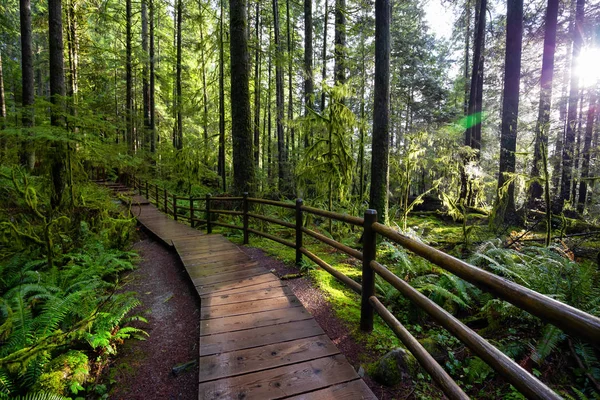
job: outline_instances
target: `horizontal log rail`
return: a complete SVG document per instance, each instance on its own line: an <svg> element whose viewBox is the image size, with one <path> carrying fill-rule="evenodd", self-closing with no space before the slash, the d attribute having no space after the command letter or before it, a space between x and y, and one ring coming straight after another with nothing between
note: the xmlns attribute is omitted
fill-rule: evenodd
<svg viewBox="0 0 600 400"><path fill-rule="evenodd" d="M293 204L285 202L249 197L246 193L241 197L210 197L199 198L174 196L154 184L154 197L158 208L162 204L165 212L176 218L187 219L193 227L195 223L205 223L207 232L211 234L213 225L243 231L245 244L249 244L249 233L261 236L296 250L296 263L300 264L305 256L361 296L361 329L367 332L372 330L374 313L378 313L450 399L464 399L469 398L444 370L375 295L375 279L377 275L389 283L414 304L429 314L433 320L446 329L522 393L532 399L561 399L559 395L486 340L377 261L376 256L378 236L384 237L445 270L489 293L558 327L574 336L582 338L596 345L600 345L600 319L589 314L458 259L432 247L403 235L391 228L377 222L377 213L373 210L367 210L362 218L305 206L300 198ZM363 227L363 248L361 252L304 226L304 214L310 214ZM362 261L362 278L361 284L334 268L304 246L303 239L305 234L350 256ZM249 212L249 202L295 210L295 224L260 214ZM295 230L295 242L249 227L249 217ZM213 201L242 201L243 211L210 209ZM150 199L150 185L141 179L126 175L127 183ZM243 227L224 223L215 219L218 214L240 215L243 219ZM206 209L194 208L194 201L205 201ZM189 207L177 206L177 199L188 200ZM204 213L205 219L195 217L196 212ZM182 215L178 210L189 210L189 216Z"/></svg>

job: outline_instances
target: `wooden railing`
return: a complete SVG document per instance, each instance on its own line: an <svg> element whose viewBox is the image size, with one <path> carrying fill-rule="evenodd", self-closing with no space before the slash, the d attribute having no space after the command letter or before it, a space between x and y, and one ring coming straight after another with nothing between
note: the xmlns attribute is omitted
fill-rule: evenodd
<svg viewBox="0 0 600 400"><path fill-rule="evenodd" d="M561 397L522 367L441 307L415 289L376 260L378 234L485 291L490 293L552 324L576 337L586 340L595 345L600 345L600 319L587 313L481 269L408 237L378 222L376 210L367 210L362 218L323 210L303 205L302 199L297 199L295 204L251 197L246 193L241 197L211 197L197 198L172 195L168 191L133 176L127 178L128 184L176 220L185 218L193 228L205 223L207 233L211 233L214 225L243 231L243 243L248 245L250 233L267 238L296 250L296 263L300 264L304 255L361 296L361 314L360 327L364 332L372 331L374 313L377 312L450 399L469 399L463 391L417 340L379 300L375 292L375 276L379 275L417 306L426 312L438 323L450 332L524 395L532 399L560 399ZM363 227L363 252L359 251L303 226L304 213ZM302 245L305 234L348 255L362 261L362 285L334 268ZM295 223L249 212L252 203L283 208L295 211ZM295 231L295 242L249 227L250 218L278 225ZM212 217L217 214L225 214L242 216L243 227L219 222ZM242 211L211 209L211 202L241 202ZM189 201L189 207L178 207L177 200ZM204 200L205 209L195 208L196 204ZM205 218L201 219L196 217L197 212L204 213Z"/></svg>

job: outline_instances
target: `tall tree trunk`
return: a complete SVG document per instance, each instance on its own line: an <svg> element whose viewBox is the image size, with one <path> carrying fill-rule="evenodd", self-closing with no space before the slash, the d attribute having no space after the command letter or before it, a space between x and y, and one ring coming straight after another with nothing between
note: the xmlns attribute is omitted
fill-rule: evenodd
<svg viewBox="0 0 600 400"><path fill-rule="evenodd" d="M224 84L224 14L223 0L220 0L220 13L219 36L219 140L218 163L218 171L222 181L222 189L224 193L227 190L226 181L225 154L225 125Z"/></svg>
<svg viewBox="0 0 600 400"><path fill-rule="evenodd" d="M207 163L209 149L208 126L208 100L206 79L205 56L204 49L205 45L204 40L204 31L203 27L204 23L203 12L203 6L201 2L199 2L200 26L200 42L201 70L202 84L203 106L203 113L202 122L203 126L204 158L204 162Z"/></svg>
<svg viewBox="0 0 600 400"><path fill-rule="evenodd" d="M574 161L572 182L570 198L574 204L576 200L577 190L579 179L579 165L581 153L582 126L584 114L583 112L584 96L584 92L583 87L580 91L579 104L578 120L576 132L576 142L574 152Z"/></svg>
<svg viewBox="0 0 600 400"><path fill-rule="evenodd" d="M523 27L523 0L507 0L506 51L502 116L501 135L500 164L498 182L498 193L504 190L505 183L511 178L508 174L515 174L516 160L517 125L519 104L519 89L521 70L522 35ZM510 182L505 195L500 195L497 199L497 216L499 221L509 222L516 222L514 219L516 211L514 193L514 182Z"/></svg>
<svg viewBox="0 0 600 400"><path fill-rule="evenodd" d="M286 22L288 66L288 116L287 114L288 122L288 127L291 145L291 152L294 153L295 149L295 131L292 124L293 116L293 87L292 83L293 47L293 39L291 27L290 10L290 0L286 0Z"/></svg>
<svg viewBox="0 0 600 400"><path fill-rule="evenodd" d="M21 41L22 82L22 124L27 137L31 135L30 129L34 126L34 73L33 62L32 39L31 12L30 0L20 0L20 19ZM29 170L33 170L35 163L35 150L32 141L27 139L22 141L20 155L20 164L27 167Z"/></svg>
<svg viewBox="0 0 600 400"><path fill-rule="evenodd" d="M364 8L361 24L361 81L360 104L360 116L359 139L359 201L362 202L365 194L365 182L364 169L365 159L364 155L365 151L365 131L366 117L365 112L366 68L366 51L365 42L366 40L364 31L366 22L366 8ZM390 115L391 111L391 97L390 100Z"/></svg>
<svg viewBox="0 0 600 400"><path fill-rule="evenodd" d="M346 81L346 60L345 62L346 54L346 20L345 16L346 10L346 0L335 0L335 24L334 39L335 43L334 58L334 83L343 85Z"/></svg>
<svg viewBox="0 0 600 400"><path fill-rule="evenodd" d="M280 192L287 193L286 170L286 150L283 124L284 116L284 98L283 75L282 65L283 57L283 51L279 34L279 15L278 0L273 0L274 30L274 40L276 51L275 61L276 97L277 121L278 167L278 187Z"/></svg>
<svg viewBox="0 0 600 400"><path fill-rule="evenodd" d="M66 13L68 26L66 31L67 35L69 70L69 82L67 95L70 97L70 111L71 115L76 116L77 114L76 106L77 102L78 86L78 50L77 19L76 12L77 4L77 0L69 0L67 3L67 11Z"/></svg>
<svg viewBox="0 0 600 400"><path fill-rule="evenodd" d="M304 0L304 71L304 92L305 118L310 114L310 109L314 108L313 103L314 82L313 81L313 38L312 27L313 23L312 12L312 0ZM310 127L308 127L304 135L304 147L307 148L310 144L312 140L312 132Z"/></svg>
<svg viewBox="0 0 600 400"><path fill-rule="evenodd" d="M260 6L258 1L256 5L255 32L256 43L254 73L254 142L253 146L255 168L258 169L260 156L260 98L261 94L260 87L261 89L260 64L261 43L260 24Z"/></svg>
<svg viewBox="0 0 600 400"><path fill-rule="evenodd" d="M583 151L582 152L582 157L581 176L579 188L579 195L577 209L579 213L583 213L585 208L588 185L588 179L590 176L590 168L591 150L594 127L594 122L596 117L597 101L597 88L592 88L589 102Z"/></svg>
<svg viewBox="0 0 600 400"><path fill-rule="evenodd" d="M154 26L155 21L154 18L154 0L148 0L149 2L150 35L149 52L149 72L150 76L149 93L149 102L150 110L149 108L150 126L149 125L150 132L150 152L153 153L156 151L156 142L157 140L156 135L155 112L155 49Z"/></svg>
<svg viewBox="0 0 600 400"><path fill-rule="evenodd" d="M6 108L6 103L4 85L4 77L2 65L2 55L0 51L0 130L6 129L6 119L7 115ZM2 133L0 133L0 162L4 162L4 158L6 150L6 139Z"/></svg>
<svg viewBox="0 0 600 400"><path fill-rule="evenodd" d="M249 84L249 62L247 28L248 21L246 14L246 0L230 0L230 45L231 67L231 99L233 147L234 190L236 193L249 192L253 190L255 171L253 165L251 118Z"/></svg>
<svg viewBox="0 0 600 400"><path fill-rule="evenodd" d="M132 74L132 21L131 0L126 0L126 134L128 150L132 155L134 151L133 122L133 97Z"/></svg>
<svg viewBox="0 0 600 400"><path fill-rule="evenodd" d="M380 221L387 222L388 192L388 181L389 169L388 165L389 149L389 93L390 87L389 83L390 69L390 0L376 0L375 7L376 26L375 31L375 71L374 94L373 125L373 132L370 199L369 206L377 211Z"/></svg>
<svg viewBox="0 0 600 400"><path fill-rule="evenodd" d="M548 134L550 123L550 116L554 63L556 44L556 39L557 21L559 0L548 0L545 21L544 47L542 59L541 84L538 117L535 130L535 139L533 163L531 173L531 178L539 178L543 168L540 163L548 158ZM543 187L538 181L534 181L530 186L528 203L530 208L534 208L536 204L541 201L543 193ZM546 204L547 210L550 205Z"/></svg>
<svg viewBox="0 0 600 400"><path fill-rule="evenodd" d="M142 64L142 83L143 105L144 140L143 141L145 150L148 151L151 146L151 123L150 108L151 110L150 101L150 86L148 80L148 66L150 58L148 52L148 9L147 0L142 0L141 8L142 28L141 36L142 42L143 61Z"/></svg>
<svg viewBox="0 0 600 400"><path fill-rule="evenodd" d="M64 115L65 110L64 97L66 93L65 89L63 55L62 18L62 13L61 0L48 0L49 26L49 59L50 91L51 101L53 105L51 117L51 125L57 127L64 128L65 124ZM52 184L51 207L55 209L60 207L65 187L65 148L63 143L59 141L52 142L51 163L51 174Z"/></svg>
<svg viewBox="0 0 600 400"><path fill-rule="evenodd" d="M478 0L475 18L475 34L473 52L473 59L467 111L467 122L465 132L465 145L474 150L480 150L481 146L480 140L481 124L481 118L484 64L485 31L486 19L487 0ZM466 164L479 156L478 153L473 157L469 154L463 161L464 164L461 170L461 182L460 199L463 201L467 200L468 192L468 179L465 168Z"/></svg>
<svg viewBox="0 0 600 400"><path fill-rule="evenodd" d="M267 106L268 111L267 122L267 173L269 185L273 180L272 155L272 102L271 104L272 96L272 58L271 51L269 51L268 72L268 83ZM271 33L269 38L271 41Z"/></svg>
<svg viewBox="0 0 600 400"><path fill-rule="evenodd" d="M177 39L176 62L176 90L177 130L176 149L183 149L183 138L182 115L182 7L183 9L182 0L178 0L177 5Z"/></svg>
<svg viewBox="0 0 600 400"><path fill-rule="evenodd" d="M574 68L580 53L583 41L583 27L585 0L577 0L576 7L575 26L573 32L573 51L571 61L571 73L566 130L564 137L564 141L562 155L562 163L561 186L559 201L558 206L562 212L565 202L569 200L573 173L573 161L575 145L575 133L577 114L577 106L579 91L579 78L578 74L574 73Z"/></svg>
<svg viewBox="0 0 600 400"><path fill-rule="evenodd" d="M465 4L465 38L464 77L464 95L463 108L465 116L469 115L468 114L469 101L469 92L470 88L469 81L469 62L471 31L470 33L471 15L471 4L470 0L467 0Z"/></svg>
<svg viewBox="0 0 600 400"><path fill-rule="evenodd" d="M326 93L324 86L326 82L327 66L327 37L328 25L329 11L328 0L325 0L324 21L323 45L322 48L322 77L321 82L322 88L320 110L322 113L325 109Z"/></svg>

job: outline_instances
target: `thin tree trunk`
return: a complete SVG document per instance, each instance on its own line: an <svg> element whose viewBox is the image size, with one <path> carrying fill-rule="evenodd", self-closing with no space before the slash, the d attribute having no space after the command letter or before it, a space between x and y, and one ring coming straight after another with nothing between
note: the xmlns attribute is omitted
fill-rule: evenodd
<svg viewBox="0 0 600 400"><path fill-rule="evenodd" d="M205 46L204 39L203 27L204 23L203 12L203 7L200 1L199 3L200 23L200 45L201 67L202 86L203 100L203 119L202 117L203 130L204 152L203 150L204 158L204 162L207 163L209 149L208 126L208 97L207 92L205 59L204 46Z"/></svg>
<svg viewBox="0 0 600 400"><path fill-rule="evenodd" d="M255 32L256 43L254 73L254 142L253 147L255 168L258 169L260 156L260 113L261 79L260 75L261 73L260 68L261 64L260 60L261 46L260 19L260 6L258 1L256 5Z"/></svg>
<svg viewBox="0 0 600 400"><path fill-rule="evenodd" d="M22 82L22 124L27 136L31 135L30 129L34 126L34 72L33 63L32 40L31 9L30 0L20 0L20 19L21 41ZM32 141L27 139L22 141L20 155L20 164L27 167L29 170L33 170L35 163L35 150Z"/></svg>
<svg viewBox="0 0 600 400"><path fill-rule="evenodd" d="M176 90L177 130L176 149L183 149L183 137L182 114L182 9L183 7L182 0L178 0L177 5L177 39L176 62Z"/></svg>
<svg viewBox="0 0 600 400"><path fill-rule="evenodd" d="M464 69L464 99L463 103L464 115L467 116L469 104L468 103L470 87L469 82L469 65L470 43L470 38L471 34L470 30L471 18L471 7L470 0L467 0L465 6L466 6L465 13L465 26L466 30L465 35L465 56L464 60L465 64Z"/></svg>
<svg viewBox="0 0 600 400"><path fill-rule="evenodd" d="M304 34L304 84L305 118L310 114L309 110L313 108L313 94L314 90L313 73L313 48L312 27L313 23L312 12L312 0L304 0L304 23L305 27ZM304 147L307 148L312 141L312 131L309 126L304 136Z"/></svg>
<svg viewBox="0 0 600 400"><path fill-rule="evenodd" d="M581 175L579 190L579 195L577 209L579 213L583 213L586 205L586 200L588 184L588 179L590 176L590 170L591 148L594 129L594 123L596 115L597 101L597 91L594 87L591 91L587 116L586 128L582 158Z"/></svg>
<svg viewBox="0 0 600 400"><path fill-rule="evenodd" d="M273 179L272 156L272 139L271 141L272 133L272 105L271 101L272 97L272 59L271 52L269 50L268 75L268 85L267 106L268 110L267 123L268 127L267 128L267 168L268 174L267 174L269 183L271 183ZM271 40L271 33L270 38Z"/></svg>
<svg viewBox="0 0 600 400"><path fill-rule="evenodd" d="M280 192L287 193L286 170L286 150L283 124L284 116L284 99L283 76L282 64L283 58L283 49L280 41L279 32L279 15L278 0L273 0L274 30L274 42L276 50L275 62L276 96L277 122L278 165L278 187Z"/></svg>
<svg viewBox="0 0 600 400"><path fill-rule="evenodd" d="M500 161L498 183L498 193L504 190L505 183L511 178L508 174L514 174L516 166L517 125L519 104L519 88L521 73L521 62L523 19L523 0L507 0L507 15L505 67L501 135ZM516 222L514 219L516 212L514 193L514 182L510 182L506 191L506 196L500 195L497 200L497 216L499 221L510 222Z"/></svg>
<svg viewBox="0 0 600 400"><path fill-rule="evenodd" d="M134 151L133 124L133 99L132 76L132 25L131 27L132 22L131 0L126 0L126 133L128 150L132 155Z"/></svg>
<svg viewBox="0 0 600 400"><path fill-rule="evenodd" d="M253 165L252 136L249 85L249 62L247 28L248 21L246 14L246 0L230 0L230 45L231 67L231 100L232 120L233 152L234 191L237 193L250 192L254 189L254 181L255 171Z"/></svg>
<svg viewBox="0 0 600 400"><path fill-rule="evenodd" d="M64 100L65 92L63 52L62 21L62 13L61 0L48 0L49 28L49 59L50 91L51 101L53 105L51 116L51 124L56 127L64 128L65 124L64 116L65 108ZM64 160L66 155L64 146L60 141L56 141L52 144L51 161L51 175L53 187L51 198L51 207L55 209L60 207L66 182L65 178L66 174Z"/></svg>
<svg viewBox="0 0 600 400"><path fill-rule="evenodd" d="M376 26L375 31L375 72L374 95L373 124L373 133L370 200L369 206L377 211L380 221L387 222L387 218L389 175L388 159L389 155L389 101L390 51L390 0L376 0L375 7Z"/></svg>
<svg viewBox="0 0 600 400"><path fill-rule="evenodd" d="M570 90L568 106L566 129L564 140L562 155L562 163L561 186L559 202L558 206L562 212L565 202L569 200L573 173L573 162L575 142L575 133L577 114L577 105L579 90L579 78L578 74L574 73L574 68L580 53L583 41L583 27L585 0L577 0L576 9L575 26L573 32L573 51L571 61L571 69Z"/></svg>
<svg viewBox="0 0 600 400"><path fill-rule="evenodd" d="M576 134L576 142L574 152L574 161L573 174L570 199L574 202L576 201L577 190L579 179L579 165L581 153L581 145L582 131L583 115L584 91L582 88L580 92L579 105L578 120Z"/></svg>
<svg viewBox="0 0 600 400"><path fill-rule="evenodd" d="M147 151L151 148L151 135L150 96L150 86L148 80L148 66L149 62L148 45L148 11L147 0L142 0L141 8L142 14L142 31L141 33L143 58L142 67L142 83L143 105L144 138L143 143L144 143L143 148Z"/></svg>
<svg viewBox="0 0 600 400"><path fill-rule="evenodd" d="M321 82L322 88L320 109L322 113L325 109L326 96L326 92L324 88L326 82L327 66L327 38L329 11L328 0L325 0L324 25L323 43L322 52L322 78Z"/></svg>
<svg viewBox="0 0 600 400"><path fill-rule="evenodd" d="M7 115L6 108L6 103L4 85L4 78L2 64L2 55L0 51L0 130L6 129L6 119ZM0 133L0 162L4 162L4 158L6 151L6 139L2 133Z"/></svg>
<svg viewBox="0 0 600 400"><path fill-rule="evenodd" d="M288 72L288 116L287 114L288 121L288 127L291 144L291 151L293 155L295 148L295 131L292 125L293 115L293 89L292 80L293 50L293 38L291 29L290 10L290 0L286 0L286 22L287 38Z"/></svg>
<svg viewBox="0 0 600 400"><path fill-rule="evenodd" d="M155 49L154 26L154 0L148 0L149 2L150 35L149 52L150 85L149 92L149 102L150 107L149 111L150 123L149 130L150 128L150 152L155 154L156 148L156 135L155 112L155 62L154 53Z"/></svg>
<svg viewBox="0 0 600 400"><path fill-rule="evenodd" d="M365 40L366 40L364 31L366 22L366 8L363 13L363 17L361 25L361 77L360 112L359 144L359 201L362 202L365 192L364 165L365 129L366 120L365 109L365 99L366 77L366 64L365 60L366 56ZM391 97L390 102L391 104Z"/></svg>
<svg viewBox="0 0 600 400"><path fill-rule="evenodd" d="M556 37L557 21L559 0L548 0L548 4L546 12L545 25L544 47L542 59L541 84L538 117L536 125L535 134L534 156L531 174L531 178L539 178L543 168L540 164L543 160L547 160L548 138L552 92L553 75L556 44ZM542 200L543 188L540 182L535 181L530 185L529 194L529 208L534 208L536 203ZM546 203L546 210L550 206Z"/></svg>
<svg viewBox="0 0 600 400"><path fill-rule="evenodd" d="M334 39L335 43L334 56L334 83L342 85L346 83L346 60L345 62L346 54L346 20L345 16L346 8L346 0L336 0L335 5L335 22Z"/></svg>
<svg viewBox="0 0 600 400"><path fill-rule="evenodd" d="M225 154L225 125L224 84L224 35L223 37L224 29L223 0L220 0L220 11L219 44L219 141L218 164L218 171L221 177L222 183L222 189L224 193L227 190L226 181Z"/></svg>

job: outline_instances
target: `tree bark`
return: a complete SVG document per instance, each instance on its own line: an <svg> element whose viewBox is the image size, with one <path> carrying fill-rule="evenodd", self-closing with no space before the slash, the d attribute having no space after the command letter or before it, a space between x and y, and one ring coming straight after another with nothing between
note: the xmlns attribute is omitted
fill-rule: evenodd
<svg viewBox="0 0 600 400"><path fill-rule="evenodd" d="M508 0L507 5L506 49L502 116L501 133L500 165L497 189L499 193L503 192L505 184L510 178L509 174L514 174L516 165L516 154L517 128L519 101L519 89L520 81L523 21L523 0ZM506 191L506 195L499 194L497 201L497 219L508 223L515 222L514 217L516 211L514 193L514 182L510 182Z"/></svg>
<svg viewBox="0 0 600 400"><path fill-rule="evenodd" d="M276 97L277 121L277 136L278 158L278 187L280 192L287 193L288 189L288 183L286 180L286 151L283 122L284 118L284 98L283 75L282 65L283 57L283 50L279 34L279 15L278 0L273 0L274 32L274 42L276 50L275 63Z"/></svg>
<svg viewBox="0 0 600 400"><path fill-rule="evenodd" d="M304 90L305 118L310 114L309 110L313 108L313 94L314 90L313 73L313 48L312 27L313 23L312 12L312 0L304 0L304 80ZM310 145L312 134L311 128L309 126L304 135L304 147L306 148Z"/></svg>
<svg viewBox="0 0 600 400"><path fill-rule="evenodd" d="M133 99L132 76L132 21L131 0L126 0L126 138L129 152L133 155L134 149L133 124Z"/></svg>
<svg viewBox="0 0 600 400"><path fill-rule="evenodd" d="M328 10L329 12L328 0L325 0L324 23L323 45L322 48L322 76L321 83L322 87L321 98L320 110L322 113L325 109L326 96L326 92L324 87L326 82L327 66L327 42L328 20Z"/></svg>
<svg viewBox="0 0 600 400"><path fill-rule="evenodd" d="M346 21L345 15L346 9L346 0L336 0L335 5L335 26L334 39L335 43L334 58L334 83L337 85L344 85L346 81Z"/></svg>
<svg viewBox="0 0 600 400"><path fill-rule="evenodd" d="M369 206L377 211L380 221L387 222L388 192L388 180L389 170L388 166L389 148L389 103L390 49L390 0L376 0L375 7L376 26L375 31L375 71L374 94L373 125L373 132L370 199Z"/></svg>
<svg viewBox="0 0 600 400"><path fill-rule="evenodd" d="M578 74L574 73L574 68L580 53L583 41L583 27L585 0L577 0L576 9L575 26L573 32L573 51L571 61L571 67L570 90L568 103L567 120L562 155L562 163L561 186L560 194L558 206L562 212L565 202L570 199L572 178L573 174L573 162L575 146L575 133L577 114L577 106L579 91L579 78Z"/></svg>
<svg viewBox="0 0 600 400"><path fill-rule="evenodd" d="M206 78L205 58L204 47L205 48L203 27L204 23L203 12L203 6L201 2L199 2L200 26L200 45L201 67L202 86L203 104L203 119L202 117L203 130L204 152L203 150L204 158L204 162L207 163L209 148L208 125L208 100Z"/></svg>
<svg viewBox="0 0 600 400"><path fill-rule="evenodd" d="M579 188L579 195L577 209L578 213L583 213L586 205L586 201L588 184L587 180L590 176L590 165L592 141L594 129L594 122L596 117L597 101L597 89L592 87L587 116L586 128L584 141L584 145L582 153L582 157L581 176Z"/></svg>
<svg viewBox="0 0 600 400"><path fill-rule="evenodd" d="M260 19L260 7L258 1L256 5L255 32L256 44L255 56L254 75L254 142L253 147L255 168L258 169L260 156L260 112L261 80L260 73L261 75L260 67L261 62L260 58L261 48Z"/></svg>
<svg viewBox="0 0 600 400"><path fill-rule="evenodd" d="M290 0L286 0L286 12L287 38L288 72L288 112L287 116L288 120L288 127L291 145L291 152L294 153L295 149L295 131L292 125L293 115L293 82L292 78L293 58L293 37L291 28L290 7Z"/></svg>
<svg viewBox="0 0 600 400"><path fill-rule="evenodd" d="M7 115L6 108L6 103L4 85L4 77L2 65L2 55L0 51L0 130L6 129L6 119ZM4 160L6 149L6 139L2 133L0 133L0 162L4 162Z"/></svg>
<svg viewBox="0 0 600 400"><path fill-rule="evenodd" d="M234 192L238 193L249 192L253 190L255 171L253 165L251 118L250 105L249 80L249 62L247 28L248 21L246 14L246 0L230 0L230 45L231 67L231 98L233 149Z"/></svg>
<svg viewBox="0 0 600 400"><path fill-rule="evenodd" d="M150 35L149 52L149 72L150 76L149 91L149 103L150 109L149 108L150 127L149 125L150 133L150 152L155 154L156 148L156 135L155 112L155 55L154 20L154 0L148 0L149 2Z"/></svg>
<svg viewBox="0 0 600 400"><path fill-rule="evenodd" d="M541 85L538 116L535 133L534 158L531 173L531 178L538 179L543 168L540 164L543 159L547 161L548 147L548 135L550 123L550 116L554 63L556 44L556 35L559 0L548 0L545 22L544 49L542 59ZM530 209L535 207L535 205L541 201L543 193L543 188L540 182L534 181L530 186L528 204Z"/></svg>
<svg viewBox="0 0 600 400"><path fill-rule="evenodd" d="M178 0L177 5L177 40L176 59L176 105L177 117L176 140L175 147L179 150L183 148L183 137L182 114L182 7L183 9L182 0Z"/></svg>
<svg viewBox="0 0 600 400"><path fill-rule="evenodd" d="M21 41L22 82L22 123L26 136L32 135L30 131L34 124L34 73L33 62L32 39L31 10L30 0L20 0L20 19ZM20 164L27 167L29 170L33 170L35 163L35 150L31 140L26 139L21 142L20 159Z"/></svg>
<svg viewBox="0 0 600 400"><path fill-rule="evenodd" d="M51 125L58 128L64 128L65 124L64 114L65 110L64 98L65 92L63 53L62 18L62 13L61 0L48 0L49 26L49 69L50 91L51 101L53 105L51 116ZM51 177L52 181L51 208L58 209L61 205L66 182L65 178L66 174L64 160L66 155L64 143L55 140L52 145L51 160Z"/></svg>
<svg viewBox="0 0 600 400"><path fill-rule="evenodd" d="M148 79L149 69L148 27L148 11L147 0L142 0L141 9L142 28L141 35L143 59L142 62L142 82L143 112L144 134L144 148L147 152L151 146L151 123L150 108L151 110L150 101L150 87Z"/></svg>
<svg viewBox="0 0 600 400"><path fill-rule="evenodd" d="M219 39L219 140L218 163L218 171L222 181L222 189L224 193L227 190L226 181L225 154L225 125L224 84L224 25L224 11L223 0L220 0L220 16Z"/></svg>

